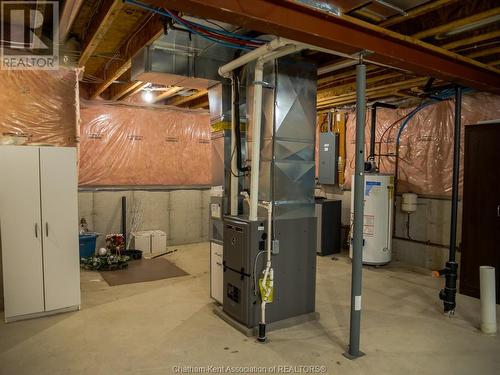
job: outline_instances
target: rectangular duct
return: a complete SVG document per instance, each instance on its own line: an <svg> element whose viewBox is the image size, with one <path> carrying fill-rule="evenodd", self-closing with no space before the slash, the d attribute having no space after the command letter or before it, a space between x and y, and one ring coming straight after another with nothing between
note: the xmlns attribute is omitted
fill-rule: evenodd
<svg viewBox="0 0 500 375"><path fill-rule="evenodd" d="M178 86L195 89L205 89L219 82L221 78L218 74L218 68L234 58L235 50L209 41L197 35L179 30L170 30L152 44L143 48L132 60L131 71L132 80L138 80L171 86Z"/></svg>
<svg viewBox="0 0 500 375"><path fill-rule="evenodd" d="M273 200L275 204L274 214L275 219L286 218L314 217L315 155L316 94L316 65L301 59L288 57L279 59L275 64L267 64L264 71L261 156L259 188L259 200ZM249 85L247 102L251 107L253 92L253 85ZM248 139L248 155L251 155L252 140ZM249 116L249 127L252 127L252 120ZM248 108L248 115L252 114L252 109ZM253 77L249 77L249 82L253 81ZM250 67L249 72L254 72ZM253 133L249 130L249 136Z"/></svg>

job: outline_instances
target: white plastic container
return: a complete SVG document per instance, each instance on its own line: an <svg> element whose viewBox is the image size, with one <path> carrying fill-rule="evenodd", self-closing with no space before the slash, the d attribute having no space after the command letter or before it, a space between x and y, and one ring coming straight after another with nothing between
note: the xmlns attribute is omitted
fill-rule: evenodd
<svg viewBox="0 0 500 375"><path fill-rule="evenodd" d="M404 193L403 195L402 193L401 206L401 210L406 213L411 213L416 212L417 208L417 201L418 197L417 194L411 193Z"/></svg>
<svg viewBox="0 0 500 375"><path fill-rule="evenodd" d="M392 258L392 231L394 188L394 178L392 175L378 174L365 174L364 200L365 198L363 237L363 255L362 260L364 264L373 265L381 265L389 263ZM354 197L351 193L351 229L350 238L352 238ZM352 241L350 241L350 256L352 259ZM354 191L354 175L352 178L352 191Z"/></svg>
<svg viewBox="0 0 500 375"><path fill-rule="evenodd" d="M151 236L153 231L147 230L148 231L143 231L131 232L132 240L131 248L142 251L143 255L147 255L151 254Z"/></svg>
<svg viewBox="0 0 500 375"><path fill-rule="evenodd" d="M480 266L480 292L481 314L481 331L486 334L493 335L497 334L496 305L496 293L495 268L490 266Z"/></svg>
<svg viewBox="0 0 500 375"><path fill-rule="evenodd" d="M154 253L161 253L166 251L167 247L167 237L166 233L160 230L153 230L151 236L151 252Z"/></svg>

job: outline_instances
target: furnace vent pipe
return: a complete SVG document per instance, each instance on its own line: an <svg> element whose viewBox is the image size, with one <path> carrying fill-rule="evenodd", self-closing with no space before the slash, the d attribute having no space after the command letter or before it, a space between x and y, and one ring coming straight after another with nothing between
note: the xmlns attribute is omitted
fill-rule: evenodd
<svg viewBox="0 0 500 375"><path fill-rule="evenodd" d="M229 78L232 71L249 63L260 58L270 52L289 44L296 44L295 42L284 38L277 37L271 41L260 47L243 55L236 59L220 67L219 68L218 72L222 77Z"/></svg>
<svg viewBox="0 0 500 375"><path fill-rule="evenodd" d="M495 268L490 266L480 266L480 291L481 313L481 331L486 334L494 335L497 331L496 314L496 302L495 279Z"/></svg>

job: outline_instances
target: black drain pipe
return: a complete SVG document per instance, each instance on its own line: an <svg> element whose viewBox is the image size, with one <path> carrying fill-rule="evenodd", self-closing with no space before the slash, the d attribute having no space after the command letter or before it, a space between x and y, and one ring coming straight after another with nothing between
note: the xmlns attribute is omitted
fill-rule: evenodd
<svg viewBox="0 0 500 375"><path fill-rule="evenodd" d="M444 312L453 314L456 306L456 289L458 265L455 260L456 246L457 222L458 199L459 189L460 152L461 130L461 114L462 88L457 86L455 90L454 139L453 162L452 189L451 214L450 236L449 253L449 259L444 270L439 272L445 275L445 287L440 291L439 296L444 305Z"/></svg>
<svg viewBox="0 0 500 375"><path fill-rule="evenodd" d="M126 196L122 196L121 199L121 225L122 233L124 241L125 249L123 250L126 250L127 238L127 232L126 223L127 221Z"/></svg>
<svg viewBox="0 0 500 375"><path fill-rule="evenodd" d="M247 166L243 166L242 155L242 139L241 134L240 111L240 86L239 77L240 69L237 69L233 74L233 80L232 80L234 96L233 108L235 120L235 130L236 146L237 168L239 172L247 172L250 168Z"/></svg>

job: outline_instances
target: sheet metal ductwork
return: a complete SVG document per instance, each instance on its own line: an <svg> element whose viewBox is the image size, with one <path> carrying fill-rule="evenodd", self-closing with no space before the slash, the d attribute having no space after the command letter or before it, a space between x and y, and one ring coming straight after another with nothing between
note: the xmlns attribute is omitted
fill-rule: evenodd
<svg viewBox="0 0 500 375"><path fill-rule="evenodd" d="M221 78L218 74L218 68L234 58L235 50L211 42L196 35L180 30L170 30L150 45L145 47L133 58L131 67L132 79L161 84L197 89L205 89L219 82Z"/></svg>
<svg viewBox="0 0 500 375"><path fill-rule="evenodd" d="M264 75L265 87L263 93L261 158L259 185L259 201L274 201L274 219L291 218L314 217L315 157L316 92L316 65L296 58L282 58L273 63L266 64ZM248 88L247 98L249 119L248 144L248 155L251 156L252 138L251 140L252 128L251 109L253 85ZM248 81L252 82L254 77L249 77ZM249 74L254 71L250 67ZM265 214L259 212L259 216Z"/></svg>
<svg viewBox="0 0 500 375"><path fill-rule="evenodd" d="M248 204L243 205L245 209L242 215L224 217L223 276L223 312L232 319L249 328L259 327L258 340L265 341L265 325L295 317L297 322L314 317L315 304L316 256L316 219L314 214L316 94L316 65L292 55L265 63L262 83L254 80L255 62L247 65L247 112L248 136L253 135L253 118L254 86L263 84L259 178L259 208L257 221L249 218ZM257 280L266 276L266 257L272 257L273 300L264 302ZM252 155L253 139L247 139L247 155ZM272 202L272 212L270 216L269 205L264 202ZM250 186L249 177L244 186Z"/></svg>

